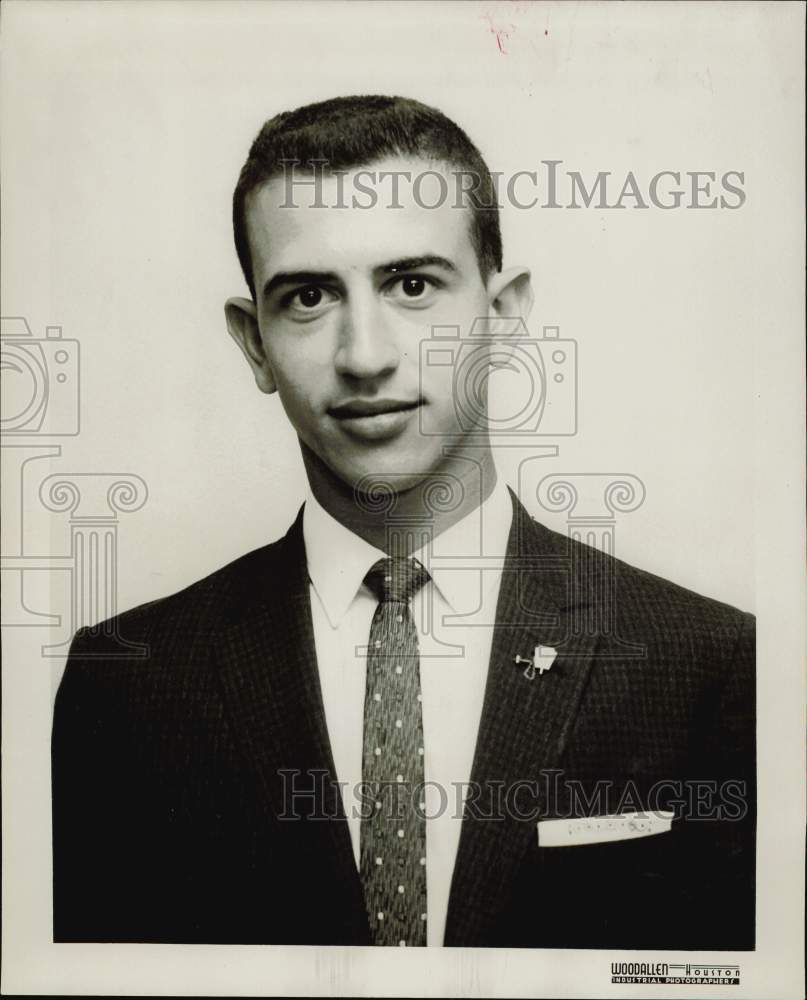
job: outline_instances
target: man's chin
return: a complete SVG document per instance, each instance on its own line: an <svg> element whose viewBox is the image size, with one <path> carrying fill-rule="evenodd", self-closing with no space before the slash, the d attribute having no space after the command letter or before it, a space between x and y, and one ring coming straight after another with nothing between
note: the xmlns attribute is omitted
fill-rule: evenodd
<svg viewBox="0 0 807 1000"><path fill-rule="evenodd" d="M430 478L433 474L426 470L407 470L401 467L401 463L391 463L389 468L377 465L358 470L352 470L346 482L357 493L373 495L379 495L383 493L405 493L415 488Z"/></svg>
<svg viewBox="0 0 807 1000"><path fill-rule="evenodd" d="M357 494L365 494L370 499L376 498L380 502L383 495L406 493L431 482L453 482L457 477L441 470L447 458L442 454L429 454L427 449L421 447L414 454L400 444L371 450L372 454L329 453L323 448L318 453L303 445L303 452L310 477L319 468L318 478L324 476L331 481L331 488L343 492L347 490Z"/></svg>

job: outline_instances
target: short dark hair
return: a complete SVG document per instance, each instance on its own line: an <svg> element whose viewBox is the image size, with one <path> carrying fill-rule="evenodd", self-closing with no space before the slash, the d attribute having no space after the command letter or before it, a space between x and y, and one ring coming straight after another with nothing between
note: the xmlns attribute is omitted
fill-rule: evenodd
<svg viewBox="0 0 807 1000"><path fill-rule="evenodd" d="M263 183L282 172L284 161L297 163L304 169L313 169L324 160L330 168L339 170L357 167L387 156L417 156L443 162L475 177L474 188L468 191L472 210L471 237L482 277L502 269L502 245L496 192L488 167L478 150L460 127L438 110L409 98L365 95L334 98L281 113L266 121L252 144L233 195L233 224L236 250L247 283L254 300L255 296L251 256L246 229L245 206L247 195Z"/></svg>

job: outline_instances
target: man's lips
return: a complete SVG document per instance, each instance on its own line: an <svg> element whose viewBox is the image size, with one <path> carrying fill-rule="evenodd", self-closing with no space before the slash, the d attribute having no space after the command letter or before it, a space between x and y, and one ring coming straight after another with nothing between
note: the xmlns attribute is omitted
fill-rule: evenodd
<svg viewBox="0 0 807 1000"><path fill-rule="evenodd" d="M385 398L379 399L361 399L349 400L329 409L330 415L340 420L374 417L383 414L410 411L420 406L423 400L400 400Z"/></svg>
<svg viewBox="0 0 807 1000"><path fill-rule="evenodd" d="M366 442L384 441L395 437L403 431L410 421L414 412L423 404L423 399L405 400L384 398L380 399L352 399L330 408L328 412L348 435Z"/></svg>

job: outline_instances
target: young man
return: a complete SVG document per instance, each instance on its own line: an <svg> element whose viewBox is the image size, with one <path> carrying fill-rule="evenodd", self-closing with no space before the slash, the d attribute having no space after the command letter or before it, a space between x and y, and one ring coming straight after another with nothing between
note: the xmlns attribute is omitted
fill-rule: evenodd
<svg viewBox="0 0 807 1000"><path fill-rule="evenodd" d="M174 595L77 634L57 700L53 742L55 940L90 941L739 949L754 945L754 618L621 563L536 524L497 478L487 426L486 375L502 359L533 304L527 270L503 267L496 197L488 169L464 132L434 109L397 97L338 98L279 115L263 125L242 171L233 201L236 247L252 297L227 301L226 322L263 393L278 392L299 439L311 493L287 535ZM436 328L460 330L459 340L440 363L423 360Z"/></svg>

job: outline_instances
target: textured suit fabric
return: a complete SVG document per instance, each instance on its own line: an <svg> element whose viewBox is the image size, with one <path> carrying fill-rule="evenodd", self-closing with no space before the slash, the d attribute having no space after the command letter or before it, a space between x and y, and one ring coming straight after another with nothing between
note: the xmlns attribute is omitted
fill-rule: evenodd
<svg viewBox="0 0 807 1000"><path fill-rule="evenodd" d="M515 513L500 594L484 704L448 909L446 946L749 949L754 947L755 697L753 617L622 563L535 523L513 497ZM134 941L228 943L370 944L370 933L329 746L316 665L300 517L283 539L241 558L183 591L77 634L57 697L53 733L54 939L58 941ZM536 835L536 819L647 808L674 808L672 832L639 840L577 847L541 848ZM551 670L529 682L513 661L540 643L559 650Z"/></svg>

